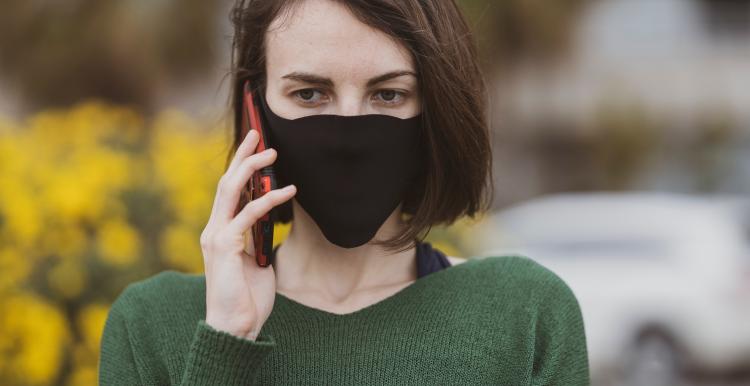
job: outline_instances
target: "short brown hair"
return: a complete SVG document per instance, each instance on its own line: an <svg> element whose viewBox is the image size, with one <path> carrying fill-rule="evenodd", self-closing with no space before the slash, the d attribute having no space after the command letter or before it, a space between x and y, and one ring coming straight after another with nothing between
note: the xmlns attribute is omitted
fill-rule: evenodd
<svg viewBox="0 0 750 386"><path fill-rule="evenodd" d="M487 104L486 87L482 77L476 48L471 31L459 8L453 0L334 0L346 6L362 23L381 31L400 42L409 50L416 66L419 92L422 97L424 151L426 169L423 177L409 189L402 206L402 213L409 215L406 230L395 238L375 243L384 245L389 249L403 250L410 247L414 240L426 237L433 225L442 224L450 225L463 215L474 217L476 213L486 210L491 203L493 193L491 144L485 109ZM265 81L265 34L270 24L279 14L303 0L237 0L230 14L234 29L231 65L232 85L231 104L234 120L233 150L227 159L227 166L242 140L241 123L243 84L249 79L254 90L261 90ZM292 220L291 200L273 209L272 217L285 223Z"/></svg>

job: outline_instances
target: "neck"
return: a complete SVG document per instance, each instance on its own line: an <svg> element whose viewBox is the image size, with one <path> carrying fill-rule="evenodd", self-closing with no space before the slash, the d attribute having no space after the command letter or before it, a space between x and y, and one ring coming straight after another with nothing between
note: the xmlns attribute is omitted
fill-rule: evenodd
<svg viewBox="0 0 750 386"><path fill-rule="evenodd" d="M274 267L278 291L293 293L317 293L326 300L338 301L360 291L366 291L381 287L393 286L416 280L417 274L415 244L404 252L395 253L387 251L381 246L368 243L354 248L343 248L329 242L312 219L293 198L294 219L289 235L277 249ZM400 219L400 205L389 217L374 236L375 240L383 240L400 233L405 226Z"/></svg>

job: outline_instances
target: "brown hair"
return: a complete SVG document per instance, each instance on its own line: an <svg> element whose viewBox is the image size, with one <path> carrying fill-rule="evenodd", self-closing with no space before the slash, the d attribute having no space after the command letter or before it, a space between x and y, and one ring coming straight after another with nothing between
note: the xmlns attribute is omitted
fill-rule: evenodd
<svg viewBox="0 0 750 386"><path fill-rule="evenodd" d="M402 206L402 213L409 215L406 221L407 229L396 238L372 243L385 245L387 249L407 250L415 239L425 238L433 225L445 223L449 225L465 214L474 218L476 213L487 209L492 200L492 161L489 131L485 116L487 102L485 85L482 77L472 33L460 10L453 0L335 0L345 6L363 23L385 33L403 44L410 52L416 65L419 93L422 97L422 105L426 170L423 177L409 189ZM261 90L265 81L265 34L272 21L283 11L289 11L302 0L237 0L231 12L231 20L235 29L231 62L232 87L231 106L234 118L234 141L232 151L227 159L227 166L242 140L241 123L243 85L246 80L250 80L254 90ZM273 218L285 223L292 220L291 200L273 209Z"/></svg>

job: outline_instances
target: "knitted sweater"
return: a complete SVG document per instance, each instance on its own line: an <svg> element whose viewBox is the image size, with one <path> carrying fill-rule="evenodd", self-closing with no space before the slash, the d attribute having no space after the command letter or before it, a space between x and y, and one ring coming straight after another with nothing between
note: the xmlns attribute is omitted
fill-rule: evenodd
<svg viewBox="0 0 750 386"><path fill-rule="evenodd" d="M391 296L351 313L337 314L309 307L277 293L271 314L254 341L216 330L205 323L205 276L168 270L128 286L112 304L102 336L99 375L100 385L297 385L301 384L322 385L444 385L589 385L589 366L582 316L577 299L563 280L544 266L524 256L492 256L474 258L420 278Z"/></svg>

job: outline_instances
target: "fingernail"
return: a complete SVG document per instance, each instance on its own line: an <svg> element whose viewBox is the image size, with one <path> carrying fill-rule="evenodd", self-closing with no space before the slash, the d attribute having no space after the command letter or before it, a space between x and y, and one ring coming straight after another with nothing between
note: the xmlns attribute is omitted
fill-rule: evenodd
<svg viewBox="0 0 750 386"><path fill-rule="evenodd" d="M290 184L283 188L283 190L288 191L292 191L297 188L292 184Z"/></svg>

